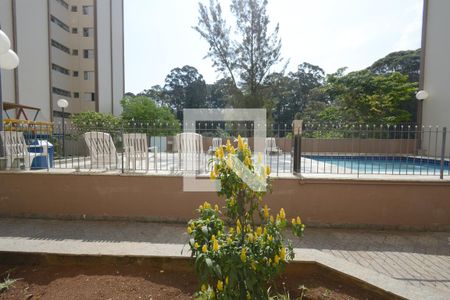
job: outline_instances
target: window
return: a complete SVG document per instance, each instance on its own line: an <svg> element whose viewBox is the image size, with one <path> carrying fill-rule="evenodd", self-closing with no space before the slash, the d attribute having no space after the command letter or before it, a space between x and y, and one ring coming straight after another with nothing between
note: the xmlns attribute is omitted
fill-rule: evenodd
<svg viewBox="0 0 450 300"><path fill-rule="evenodd" d="M64 30L68 32L70 32L70 27L66 24L54 16L52 15L49 17L51 18L51 22L55 24Z"/></svg>
<svg viewBox="0 0 450 300"><path fill-rule="evenodd" d="M84 71L84 80L94 80L95 75L94 71Z"/></svg>
<svg viewBox="0 0 450 300"><path fill-rule="evenodd" d="M71 10L72 12L76 12L79 10L77 9L78 7L74 5L72 7L71 5Z"/></svg>
<svg viewBox="0 0 450 300"><path fill-rule="evenodd" d="M91 5L85 5L82 7L83 13L83 15L93 15L94 9L95 8Z"/></svg>
<svg viewBox="0 0 450 300"><path fill-rule="evenodd" d="M78 49L73 49L72 51L72 55L77 56L78 56Z"/></svg>
<svg viewBox="0 0 450 300"><path fill-rule="evenodd" d="M72 32L73 34L77 34L78 32L78 28L72 28Z"/></svg>
<svg viewBox="0 0 450 300"><path fill-rule="evenodd" d="M52 70L54 70L66 75L70 75L70 71L67 69L63 67L56 64L53 64L52 62Z"/></svg>
<svg viewBox="0 0 450 300"><path fill-rule="evenodd" d="M68 97L71 97L71 92L66 90L54 87L52 87L52 92L55 94Z"/></svg>
<svg viewBox="0 0 450 300"><path fill-rule="evenodd" d="M73 77L78 77L79 76L79 72L77 71L73 71Z"/></svg>
<svg viewBox="0 0 450 300"><path fill-rule="evenodd" d="M87 101L95 101L95 93L85 92L84 95L84 99Z"/></svg>
<svg viewBox="0 0 450 300"><path fill-rule="evenodd" d="M70 49L62 44L52 39L51 41L51 45L56 48L60 50L69 54L70 54Z"/></svg>
<svg viewBox="0 0 450 300"><path fill-rule="evenodd" d="M92 49L84 49L83 52L83 57L86 59L93 59L94 57L94 50Z"/></svg>
<svg viewBox="0 0 450 300"><path fill-rule="evenodd" d="M57 2L63 6L64 8L68 9L69 7L68 3L66 1L62 0L56 0L56 2Z"/></svg>
<svg viewBox="0 0 450 300"><path fill-rule="evenodd" d="M79 98L79 92L74 92L74 98Z"/></svg>
<svg viewBox="0 0 450 300"><path fill-rule="evenodd" d="M94 34L94 28L90 27L84 27L83 30L83 37L92 37Z"/></svg>

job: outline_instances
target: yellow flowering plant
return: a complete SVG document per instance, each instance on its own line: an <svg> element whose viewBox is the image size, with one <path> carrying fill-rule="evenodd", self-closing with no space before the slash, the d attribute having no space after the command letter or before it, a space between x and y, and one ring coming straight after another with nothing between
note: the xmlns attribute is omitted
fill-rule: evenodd
<svg viewBox="0 0 450 300"><path fill-rule="evenodd" d="M211 166L211 179L220 180L221 189L217 194L225 199L225 205L220 209L217 205L213 208L207 201L198 208L199 217L189 221L187 231L190 237L189 243L201 287L195 296L200 299L268 299L268 289L276 277L280 274L287 263L295 257L291 243L285 239L282 232L289 225L284 208L274 215L267 205L263 203L263 198L267 191L271 191L270 167L261 167L254 163L250 149L239 135L237 149L228 140L226 145L217 149L215 156L210 162ZM233 155L250 170L251 174L265 183L265 189L255 191L237 175L233 167ZM302 236L305 227L299 216L290 221L293 233L297 236Z"/></svg>

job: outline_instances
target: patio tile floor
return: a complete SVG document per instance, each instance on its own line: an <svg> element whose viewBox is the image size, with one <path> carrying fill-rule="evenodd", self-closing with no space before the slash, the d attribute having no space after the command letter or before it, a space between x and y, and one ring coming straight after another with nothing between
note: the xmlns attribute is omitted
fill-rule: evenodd
<svg viewBox="0 0 450 300"><path fill-rule="evenodd" d="M450 233L446 232L377 231L373 230L332 229L307 228L303 239L293 241L297 260L312 260L355 273L359 276L388 286L393 284L393 288L402 291L406 289L406 296L415 298L414 293L424 293L437 299L445 299L450 293ZM87 255L176 256L189 256L185 226L181 224L110 221L20 219L19 219L0 218L0 251Z"/></svg>

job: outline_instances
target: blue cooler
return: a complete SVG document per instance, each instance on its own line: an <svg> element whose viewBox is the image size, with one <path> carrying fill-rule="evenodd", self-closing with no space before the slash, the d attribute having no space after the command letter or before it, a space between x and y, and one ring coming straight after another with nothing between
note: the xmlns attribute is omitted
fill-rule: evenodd
<svg viewBox="0 0 450 300"><path fill-rule="evenodd" d="M46 156L36 156L33 160L31 165L31 169L47 169L53 167L54 151L54 149L53 144L46 140L33 140L33 141L29 146L29 152L32 153L43 153L43 146L47 144L48 150L48 160ZM48 162L49 160L50 166L48 166Z"/></svg>

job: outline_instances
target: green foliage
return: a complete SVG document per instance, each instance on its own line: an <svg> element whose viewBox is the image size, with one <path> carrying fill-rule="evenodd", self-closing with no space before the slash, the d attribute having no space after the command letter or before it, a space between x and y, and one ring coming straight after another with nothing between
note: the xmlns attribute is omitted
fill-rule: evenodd
<svg viewBox="0 0 450 300"><path fill-rule="evenodd" d="M322 85L325 78L325 73L320 67L306 63L304 63L298 66L298 70L295 72L291 72L286 76L280 73L273 73L267 76L264 82L266 89L267 97L273 100L274 103L273 116L276 121L280 123L292 123L295 114L304 110L306 106L314 96L314 90Z"/></svg>
<svg viewBox="0 0 450 300"><path fill-rule="evenodd" d="M272 33L268 31L269 19L267 12L267 0L232 0L230 9L236 23L233 29L234 34L230 34L231 29L224 18L222 12L222 8L218 0L210 0L209 8L199 2L199 13L198 26L193 27L210 46L207 56L212 59L213 65L219 73L224 74L232 83L233 107L255 108L264 106L264 98L261 93L263 80L269 72L270 68L281 61L281 41L278 35L279 27L278 23Z"/></svg>
<svg viewBox="0 0 450 300"><path fill-rule="evenodd" d="M416 90L416 84L409 82L408 77L399 73L394 73L387 75L377 75L369 71L365 70L363 71L353 72L346 75L329 75L326 84L322 89L322 93L327 94L327 97L335 100L331 103L312 102L305 110L303 114L296 117L303 117L306 122L327 123L385 124L398 124L412 121L412 114L405 108L405 104L410 102Z"/></svg>
<svg viewBox="0 0 450 300"><path fill-rule="evenodd" d="M14 284L20 279L11 279L9 273L8 273L6 277L0 283L0 293L4 291L6 291L14 286Z"/></svg>
<svg viewBox="0 0 450 300"><path fill-rule="evenodd" d="M115 132L120 128L121 124L121 119L113 115L90 111L86 111L72 115L71 118L72 124L77 128L80 133L83 133L91 131L96 131Z"/></svg>
<svg viewBox="0 0 450 300"><path fill-rule="evenodd" d="M207 93L206 84L202 76L196 68L187 65L180 68L172 69L165 79L165 84L164 89L167 96L166 100L168 105L177 113L177 118L182 120L182 113L184 108L206 108L206 103Z"/></svg>
<svg viewBox="0 0 450 300"><path fill-rule="evenodd" d="M227 145L217 149L215 157L211 161L212 166L211 179L218 179L221 183L221 189L218 194L226 200L222 211L217 204L213 209L207 201L198 208L199 217L189 221L187 230L190 236L189 244L195 261L195 265L201 287L197 294L199 299L268 299L268 288L272 281L284 268L287 262L293 259L294 255L291 243L287 244L282 234L287 225L285 212L283 208L275 217L271 214L267 205L263 205L262 199L266 192L253 190L234 172L232 156L238 158L252 173L256 177L264 181L267 185L268 190L271 190L270 169L252 161L251 151L239 136L237 150L227 140ZM303 233L304 227L299 217L292 220L292 227L294 234L300 237Z"/></svg>
<svg viewBox="0 0 450 300"><path fill-rule="evenodd" d="M160 107L156 105L155 101L145 96L137 96L135 97L126 97L120 101L123 108L122 117L125 130L135 132L144 132L153 135L173 135L180 131L179 123L168 107Z"/></svg>
<svg viewBox="0 0 450 300"><path fill-rule="evenodd" d="M390 74L396 72L403 74L408 76L410 82L418 82L420 77L420 62L421 50L420 48L416 50L409 50L403 51L393 52L382 58L373 63L368 69L374 73L381 75Z"/></svg>

